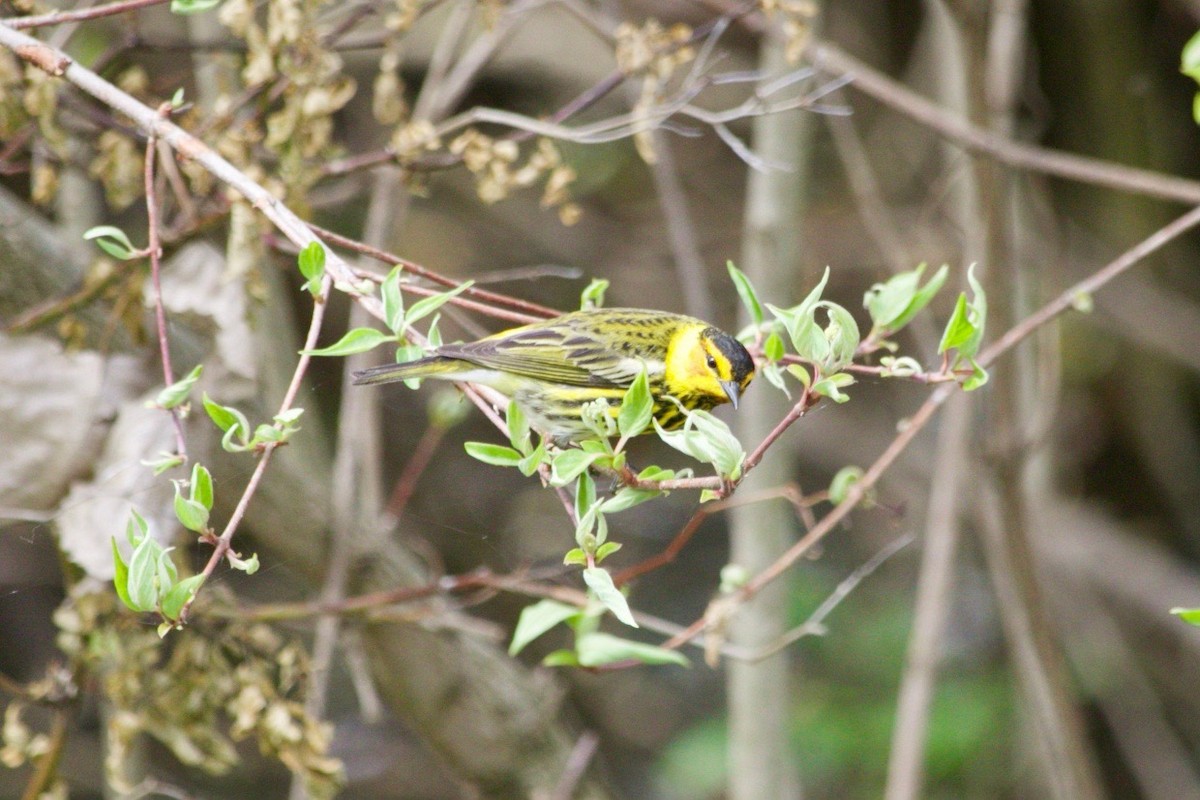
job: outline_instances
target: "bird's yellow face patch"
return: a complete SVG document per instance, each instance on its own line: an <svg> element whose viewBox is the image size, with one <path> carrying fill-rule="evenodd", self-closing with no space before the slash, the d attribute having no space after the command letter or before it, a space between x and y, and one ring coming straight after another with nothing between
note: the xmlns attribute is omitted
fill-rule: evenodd
<svg viewBox="0 0 1200 800"><path fill-rule="evenodd" d="M665 383L668 392L678 397L693 397L702 396L712 399L717 404L731 401L735 402L752 375L737 375L730 359L712 339L706 335L707 328L696 325L680 330L670 344L666 358Z"/></svg>

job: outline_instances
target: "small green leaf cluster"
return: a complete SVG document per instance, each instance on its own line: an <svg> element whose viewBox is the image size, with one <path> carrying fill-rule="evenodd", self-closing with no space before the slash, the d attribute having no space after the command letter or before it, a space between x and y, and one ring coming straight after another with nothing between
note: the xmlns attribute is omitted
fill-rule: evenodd
<svg viewBox="0 0 1200 800"><path fill-rule="evenodd" d="M592 279L587 287L581 292L580 301L580 308L585 310L599 308L604 306L605 294L610 285L610 281L606 279Z"/></svg>
<svg viewBox="0 0 1200 800"><path fill-rule="evenodd" d="M325 269L326 256L324 247L319 243L314 241L305 246L299 253L297 259L299 271L307 279L303 288L307 290L315 300L321 297Z"/></svg>
<svg viewBox="0 0 1200 800"><path fill-rule="evenodd" d="M345 356L368 351L389 341L397 345L395 357L396 363L403 363L421 357L424 351L422 347L411 342L407 333L418 322L434 314L426 335L428 348L436 348L442 344L438 323L441 315L434 315L443 305L471 287L474 282L469 280L448 291L424 297L406 308L401 289L403 269L396 266L380 284L380 289L385 323L391 333L368 327L352 328L338 342L323 348L303 351L306 355L325 356ZM412 379L404 382L412 389L420 385L420 379Z"/></svg>
<svg viewBox="0 0 1200 800"><path fill-rule="evenodd" d="M974 275L974 264L968 270L967 279L973 295L970 299L965 291L960 293L951 317L946 326L938 350L939 354L944 354L948 361L949 370L956 373L969 370L969 374L962 382L963 389L969 391L983 386L988 381L988 373L975 360L980 348L985 327L987 312L986 296L982 287Z"/></svg>
<svg viewBox="0 0 1200 800"><path fill-rule="evenodd" d="M618 637L598 630L603 610L596 605L583 609L546 599L524 608L517 623L509 650L510 655L516 656L530 643L561 623L568 625L574 633L574 648L555 650L546 656L542 663L547 666L571 666L594 667L626 662L688 666L688 660L679 652Z"/></svg>
<svg viewBox="0 0 1200 800"><path fill-rule="evenodd" d="M153 401L147 404L150 407L168 410L183 407L181 410L186 414L186 402L191 390L199 379L203 370L203 364L198 364L184 377L161 390Z"/></svg>
<svg viewBox="0 0 1200 800"><path fill-rule="evenodd" d="M120 551L115 537L111 538L115 571L114 584L117 595L126 606L135 612L156 612L164 619L158 629L159 637L164 636L170 629L179 625L183 608L195 595L204 581L202 573L180 580L177 569L170 557L171 548L163 546L149 535L147 521L135 510L131 510L131 518L127 524L126 538L132 549L131 557L126 562ZM207 479L207 496L211 507L211 479ZM207 476L207 470L197 465L193 472L194 480L199 469ZM202 513L207 517L207 507Z"/></svg>
<svg viewBox="0 0 1200 800"><path fill-rule="evenodd" d="M768 382L791 397L783 375L789 374L800 382L807 393L842 403L850 398L840 390L854 383L853 376L843 371L855 358L861 339L859 329L853 316L841 305L821 298L829 277L828 267L821 280L800 304L787 308L762 303L748 278L730 261L727 268L737 291L752 319L752 325L742 336L748 340L761 339L764 358L760 371ZM788 335L795 357L811 366L794 362L784 364L788 355L782 334ZM774 320L765 320L764 306L774 316Z"/></svg>
<svg viewBox="0 0 1200 800"><path fill-rule="evenodd" d="M305 410L301 408L293 408L274 416L270 424L262 423L252 429L247 417L235 407L222 405L213 400L205 393L201 399L206 412L210 418L223 432L221 447L228 452L236 452L261 451L267 444L280 445L285 443L300 429L297 423Z"/></svg>
<svg viewBox="0 0 1200 800"><path fill-rule="evenodd" d="M734 482L740 480L746 454L740 442L724 422L707 411L701 410L688 411L680 405L686 416L684 426L675 430L666 430L654 419L653 424L658 435L665 443L699 461L712 465L721 479Z"/></svg>
<svg viewBox="0 0 1200 800"><path fill-rule="evenodd" d="M872 286L864 295L864 304L873 325L863 339L852 315L842 306L821 298L829 276L829 269L801 304L785 309L761 302L747 277L730 262L727 266L732 280L753 322L741 336L744 342L760 342L764 359L759 370L767 381L791 396L783 375L790 374L811 394L841 403L849 399L842 389L854 383L854 377L847 371L856 357L884 350L891 354L879 358L883 377L925 376L925 380L957 380L968 392L985 384L988 374L976 361L986 321L986 297L971 267L967 273L972 297L961 292L938 349L945 359L944 371L929 378L916 358L895 355L899 345L889 339L911 322L932 301L947 279L948 267L943 265L922 285L925 263ZM772 321L765 320L764 305L776 318ZM783 337L785 332L793 347L789 355Z"/></svg>
<svg viewBox="0 0 1200 800"><path fill-rule="evenodd" d="M922 263L916 269L896 274L887 281L874 284L864 295L864 306L872 319L872 327L866 340L895 352L896 346L887 339L903 328L922 310L927 306L944 284L948 274L948 266L944 265L922 286L920 280L927 265Z"/></svg>
<svg viewBox="0 0 1200 800"><path fill-rule="evenodd" d="M510 401L506 415L507 425L511 447L481 442L466 442L464 446L467 453L478 460L491 465L507 467L517 467L525 477L532 476L546 459L547 449L541 440L535 448L532 443L532 433L525 415L516 403Z"/></svg>
<svg viewBox="0 0 1200 800"><path fill-rule="evenodd" d="M479 442L467 442L464 449L473 457L488 464L517 468L528 477L546 464L549 484L561 488L575 483L575 547L565 555L564 564L584 566L583 577L593 595L621 621L637 627L623 595L616 588L609 573L598 565L620 548L620 544L609 540L607 514L623 511L666 493L660 490L623 486L608 497L600 498L589 468L618 472L626 468L625 445L630 438L643 432L652 422L653 400L644 371L626 391L620 409L615 412L605 399L594 400L584 412L585 423L597 434L595 438L580 441L578 448L547 448L544 440L533 446L532 433L526 416L515 402L510 402L506 413L510 446ZM636 477L640 482L676 478L676 472L650 466ZM611 438L620 436L614 447Z"/></svg>
<svg viewBox="0 0 1200 800"><path fill-rule="evenodd" d="M83 234L83 238L88 241L95 240L97 245L107 254L119 260L131 260L144 257L146 252L134 246L124 231L114 226L108 225L94 226Z"/></svg>

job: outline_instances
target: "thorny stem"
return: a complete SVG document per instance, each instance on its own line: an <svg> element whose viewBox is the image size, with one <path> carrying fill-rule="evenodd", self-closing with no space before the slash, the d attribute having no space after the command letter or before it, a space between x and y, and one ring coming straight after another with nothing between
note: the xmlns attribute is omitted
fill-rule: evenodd
<svg viewBox="0 0 1200 800"><path fill-rule="evenodd" d="M152 130L146 144L144 167L144 186L146 197L148 236L148 253L154 297L154 307L158 342L165 385L170 387L175 381L170 352L160 276L162 247L159 237L159 214L154 167L157 156L157 138ZM167 409L172 419L176 438L176 453L186 462L188 457L182 417L179 407ZM164 117L170 114L170 106L164 103L157 112Z"/></svg>

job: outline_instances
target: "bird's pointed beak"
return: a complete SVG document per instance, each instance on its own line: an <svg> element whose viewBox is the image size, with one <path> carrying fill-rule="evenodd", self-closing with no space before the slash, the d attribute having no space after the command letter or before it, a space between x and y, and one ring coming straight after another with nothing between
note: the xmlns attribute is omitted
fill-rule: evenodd
<svg viewBox="0 0 1200 800"><path fill-rule="evenodd" d="M723 390L729 399L735 410L738 408L739 401L741 393L741 387L734 381L720 381L720 385Z"/></svg>

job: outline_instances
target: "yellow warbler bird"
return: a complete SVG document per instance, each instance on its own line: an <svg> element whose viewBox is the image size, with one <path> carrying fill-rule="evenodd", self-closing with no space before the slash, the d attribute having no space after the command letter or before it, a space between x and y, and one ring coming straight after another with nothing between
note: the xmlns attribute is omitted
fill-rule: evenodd
<svg viewBox="0 0 1200 800"><path fill-rule="evenodd" d="M666 429L680 428L686 417L672 397L688 410L708 410L727 401L736 404L756 372L751 355L736 338L696 318L654 310L623 308L605 308L579 311L504 331L473 342L440 346L428 356L413 362L383 365L355 373L355 384L374 384L423 378L473 382L492 387L516 402L536 430L554 439L575 440L593 435L582 420L582 407L599 398L607 399L617 410L629 385L645 370L654 401L653 416Z"/></svg>

